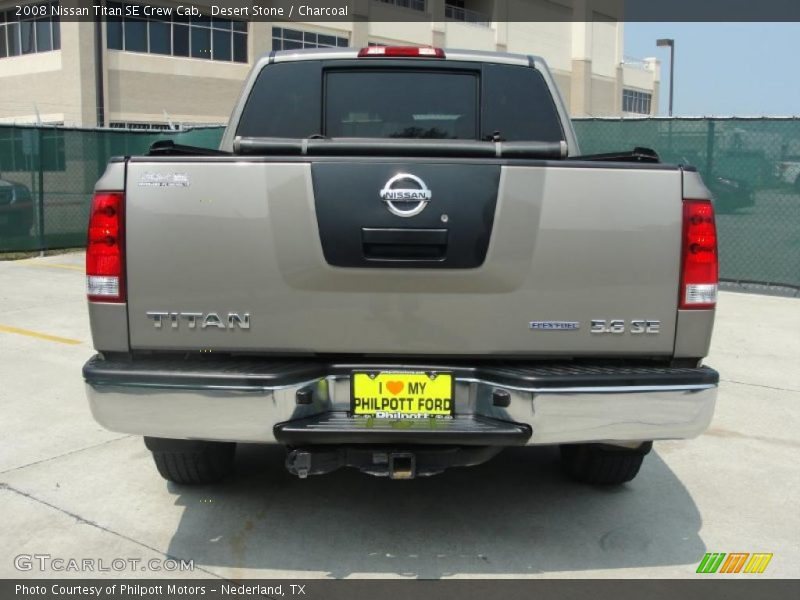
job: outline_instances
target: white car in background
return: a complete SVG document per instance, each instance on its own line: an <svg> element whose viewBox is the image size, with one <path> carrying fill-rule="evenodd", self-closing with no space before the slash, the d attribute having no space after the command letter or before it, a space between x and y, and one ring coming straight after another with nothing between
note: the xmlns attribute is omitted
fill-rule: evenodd
<svg viewBox="0 0 800 600"><path fill-rule="evenodd" d="M800 156L796 157L791 157L787 160L776 163L776 170L775 174L777 178L786 183L794 186L800 192Z"/></svg>

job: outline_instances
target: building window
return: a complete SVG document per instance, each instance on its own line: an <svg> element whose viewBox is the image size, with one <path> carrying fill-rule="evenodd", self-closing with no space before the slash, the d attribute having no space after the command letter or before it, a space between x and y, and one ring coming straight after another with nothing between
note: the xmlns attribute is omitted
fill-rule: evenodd
<svg viewBox="0 0 800 600"><path fill-rule="evenodd" d="M296 30L286 28L272 27L272 50L287 50L311 48L347 47L349 43L348 38L331 35L327 34Z"/></svg>
<svg viewBox="0 0 800 600"><path fill-rule="evenodd" d="M445 5L445 18L449 20L460 21L486 27L490 27L490 20L488 16L480 12L466 8L464 0L446 0Z"/></svg>
<svg viewBox="0 0 800 600"><path fill-rule="evenodd" d="M623 112L650 115L651 111L652 93L642 92L628 89L624 89L622 107Z"/></svg>
<svg viewBox="0 0 800 600"><path fill-rule="evenodd" d="M111 49L179 57L186 57L227 62L247 63L247 22L207 16L180 16L174 13L170 15L145 17L143 8L139 6L136 12L140 17L132 16L135 5L118 2L107 2L111 14L123 16L108 16L106 27L107 47Z"/></svg>
<svg viewBox="0 0 800 600"><path fill-rule="evenodd" d="M59 2L24 5L24 15L17 15L17 8L0 12L0 58L12 57L28 54L46 52L60 49L60 18L51 16L58 6Z"/></svg>
<svg viewBox="0 0 800 600"><path fill-rule="evenodd" d="M404 8L408 8L414 10L424 12L425 10L425 0L377 0L380 2L393 5Z"/></svg>

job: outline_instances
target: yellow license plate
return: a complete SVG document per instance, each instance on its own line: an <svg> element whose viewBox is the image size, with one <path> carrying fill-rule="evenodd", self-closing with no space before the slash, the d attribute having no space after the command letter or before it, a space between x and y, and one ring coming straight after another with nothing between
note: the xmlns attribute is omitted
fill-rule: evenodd
<svg viewBox="0 0 800 600"><path fill-rule="evenodd" d="M355 372L352 376L352 414L371 416L377 418L423 418L428 417L441 418L450 417L454 413L453 398L453 379L451 373L399 372Z"/></svg>

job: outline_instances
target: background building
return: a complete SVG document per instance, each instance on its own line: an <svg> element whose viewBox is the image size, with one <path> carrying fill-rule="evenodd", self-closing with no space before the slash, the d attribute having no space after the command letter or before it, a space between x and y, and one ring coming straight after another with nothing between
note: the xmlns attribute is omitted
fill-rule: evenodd
<svg viewBox="0 0 800 600"><path fill-rule="evenodd" d="M55 17L17 16L12 4L0 0L0 123L58 123L63 125L162 128L178 125L225 123L253 60L272 50L333 46L363 47L372 44L428 45L537 54L547 60L573 116L655 115L658 109L659 63L654 59L626 60L623 50L624 25L617 20L619 3L609 0L354 0L352 22L249 22L209 17L185 17L174 14L179 2L156 0L148 3L173 8L172 17L109 18L105 23L62 21ZM107 1L106 6L119 9L124 3Z"/></svg>

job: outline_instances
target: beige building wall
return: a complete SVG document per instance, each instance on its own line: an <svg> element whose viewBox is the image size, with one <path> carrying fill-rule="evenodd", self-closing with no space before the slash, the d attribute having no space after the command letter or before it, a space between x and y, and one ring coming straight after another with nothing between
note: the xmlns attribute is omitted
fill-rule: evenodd
<svg viewBox="0 0 800 600"><path fill-rule="evenodd" d="M0 59L0 122L45 123L66 123L92 126L96 124L96 98L93 23L64 22L60 24L61 36L61 50L38 53Z"/></svg>
<svg viewBox="0 0 800 600"><path fill-rule="evenodd" d="M67 107L61 92L65 84L62 68L62 52L56 51L47 53L0 59L0 123L36 123L38 118L43 122L64 122L64 112Z"/></svg>
<svg viewBox="0 0 800 600"><path fill-rule="evenodd" d="M621 96L618 103L617 84L615 79L604 77L593 76L591 79L591 100L588 110L584 109L588 116L612 116L620 114Z"/></svg>
<svg viewBox="0 0 800 600"><path fill-rule="evenodd" d="M106 93L107 120L121 122L165 122L167 118L177 123L224 123L229 115L250 67L245 64L233 64L187 58L178 58L110 50L106 54Z"/></svg>
<svg viewBox="0 0 800 600"><path fill-rule="evenodd" d="M447 47L505 51L540 55L548 62L563 97L573 116L621 116L623 89L653 93L652 115L656 113L660 74L656 60L644 69L623 64L624 25L614 20L619 3L613 0L475 0L466 4L472 10L485 11L489 26L444 19L444 4L428 0L432 20L407 22L408 10L373 0L357 0L353 21L337 23L297 22L250 22L248 30L248 64L243 64L110 50L102 40L103 109L106 125L111 122L208 124L226 122L252 62L272 49L272 26L277 26L347 37L351 46L362 47L373 41L386 44L442 45ZM0 121L63 123L67 125L95 126L97 109L94 23L61 23L61 51L0 59ZM180 3L160 0L162 4L175 5ZM548 20L521 22L523 18Z"/></svg>

